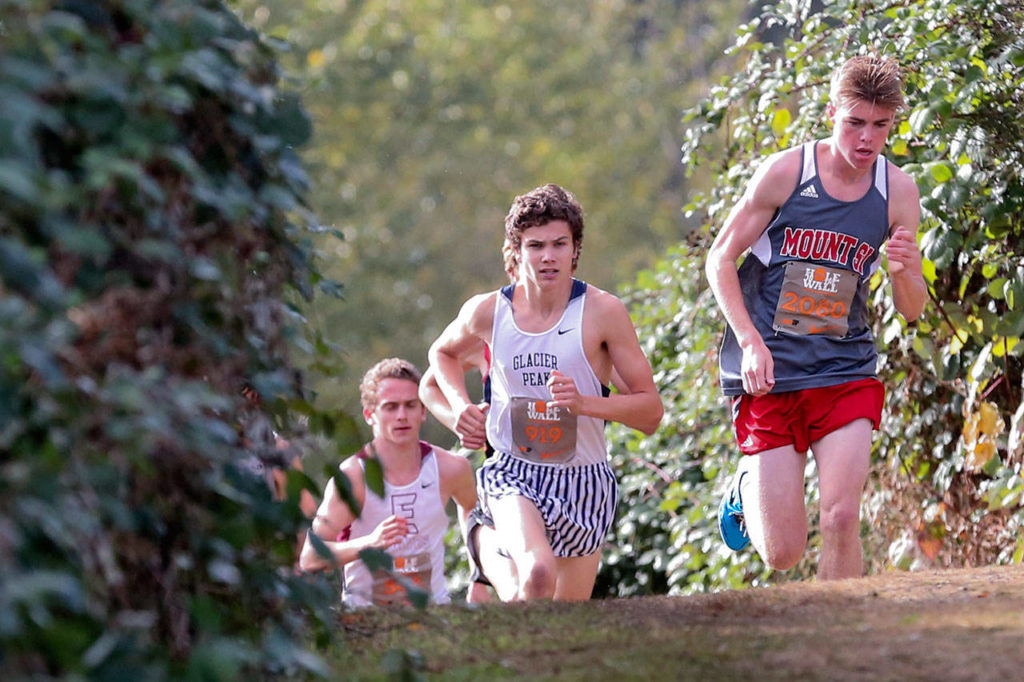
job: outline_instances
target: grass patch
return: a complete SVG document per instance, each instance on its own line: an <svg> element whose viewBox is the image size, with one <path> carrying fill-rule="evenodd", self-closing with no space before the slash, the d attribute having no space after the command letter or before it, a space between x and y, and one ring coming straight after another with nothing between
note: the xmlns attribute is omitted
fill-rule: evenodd
<svg viewBox="0 0 1024 682"><path fill-rule="evenodd" d="M774 587L686 597L650 597L569 604L551 603L434 606L426 611L373 609L343 614L345 640L322 653L341 680L497 680L508 679L590 681L719 679L724 680L868 680L971 679L1003 670L1012 679L1024 666L1024 654L1018 644L1024 637L1024 575L1019 566L973 570L897 574L831 583L791 583Z"/></svg>

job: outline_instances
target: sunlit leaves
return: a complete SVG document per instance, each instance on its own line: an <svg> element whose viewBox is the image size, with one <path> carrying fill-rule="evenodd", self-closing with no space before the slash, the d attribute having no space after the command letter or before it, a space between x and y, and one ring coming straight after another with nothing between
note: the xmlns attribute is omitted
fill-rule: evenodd
<svg viewBox="0 0 1024 682"><path fill-rule="evenodd" d="M785 109L776 109L772 116L771 127L774 134L778 137L783 137L791 121L791 117L789 111Z"/></svg>
<svg viewBox="0 0 1024 682"><path fill-rule="evenodd" d="M995 471L995 466L990 467L997 456L998 445L997 438L1004 430L1005 425L997 410L996 406L991 403L982 401L976 411L968 411L965 415L962 433L963 445L966 451L965 466L970 470L976 472L987 470L991 473Z"/></svg>

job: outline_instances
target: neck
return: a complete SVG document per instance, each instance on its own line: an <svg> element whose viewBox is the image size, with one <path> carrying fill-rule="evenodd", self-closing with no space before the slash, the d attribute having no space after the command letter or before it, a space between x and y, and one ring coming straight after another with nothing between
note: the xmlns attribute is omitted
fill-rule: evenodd
<svg viewBox="0 0 1024 682"><path fill-rule="evenodd" d="M385 478L391 481L394 476L401 477L403 473L418 472L421 458L419 440L414 441L410 444L397 444L376 435L367 448L369 456L376 456L380 461L384 470Z"/></svg>
<svg viewBox="0 0 1024 682"><path fill-rule="evenodd" d="M819 173L824 174L845 185L856 185L861 182L872 173L875 164L873 163L866 168L858 168L849 164L838 152L838 142L830 137L825 145L818 145L819 151L823 146L826 151L824 160L820 154L818 159Z"/></svg>
<svg viewBox="0 0 1024 682"><path fill-rule="evenodd" d="M528 306L537 313L545 317L557 311L559 315L565 307L571 293L573 280L570 278L564 281L544 286L536 282L525 282L521 288L523 297Z"/></svg>

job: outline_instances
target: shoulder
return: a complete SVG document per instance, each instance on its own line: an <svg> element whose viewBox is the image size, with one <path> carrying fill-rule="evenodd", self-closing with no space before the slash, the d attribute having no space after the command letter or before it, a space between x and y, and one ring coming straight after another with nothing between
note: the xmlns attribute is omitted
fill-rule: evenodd
<svg viewBox="0 0 1024 682"><path fill-rule="evenodd" d="M797 146L773 153L764 158L755 170L754 178L765 177L777 180L783 178L793 178L794 184L799 177L803 162L803 146Z"/></svg>
<svg viewBox="0 0 1024 682"><path fill-rule="evenodd" d="M362 499L362 494L365 489L365 477L358 453L350 456L339 465L339 472L347 478L351 486L353 492L361 503Z"/></svg>
<svg viewBox="0 0 1024 682"><path fill-rule="evenodd" d="M496 300L501 294L501 290L494 290L489 292L478 294L471 297L463 304L459 315L465 322L470 324L492 318Z"/></svg>
<svg viewBox="0 0 1024 682"><path fill-rule="evenodd" d="M887 159L887 171L889 182L890 194L894 199L911 200L917 201L919 194L919 190L915 180L890 160Z"/></svg>
<svg viewBox="0 0 1024 682"><path fill-rule="evenodd" d="M615 295L588 283L586 289L586 299L589 306L599 310L625 309L625 306L621 299Z"/></svg>
<svg viewBox="0 0 1024 682"><path fill-rule="evenodd" d="M494 302L501 293L500 289L473 295L462 305L462 312L474 312L479 309L489 306L493 306Z"/></svg>
<svg viewBox="0 0 1024 682"><path fill-rule="evenodd" d="M760 201L774 205L781 205L790 195L796 187L800 179L803 162L802 145L774 153L764 158L755 170L748 186L748 193Z"/></svg>
<svg viewBox="0 0 1024 682"><path fill-rule="evenodd" d="M889 161L888 166L888 209L890 225L901 224L913 230L917 229L921 218L920 197L919 190L913 178Z"/></svg>
<svg viewBox="0 0 1024 682"><path fill-rule="evenodd" d="M472 465L468 459L455 454L434 444L433 449L438 468L438 473L441 483L441 487L445 500L454 495L461 505L469 491L475 491L476 482L473 471Z"/></svg>
<svg viewBox="0 0 1024 682"><path fill-rule="evenodd" d="M619 326L624 325L633 330L632 320L624 302L617 296L592 285L588 284L586 292L586 306L584 310L585 318L597 322L601 327L610 329Z"/></svg>
<svg viewBox="0 0 1024 682"><path fill-rule="evenodd" d="M468 459L455 454L442 447L431 444L437 462L440 475L444 478L457 478L467 473L472 474L472 466Z"/></svg>

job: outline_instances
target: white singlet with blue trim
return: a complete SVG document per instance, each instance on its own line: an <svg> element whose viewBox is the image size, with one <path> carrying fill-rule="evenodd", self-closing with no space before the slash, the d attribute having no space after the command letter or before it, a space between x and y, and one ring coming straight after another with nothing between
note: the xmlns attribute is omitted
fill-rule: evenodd
<svg viewBox="0 0 1024 682"><path fill-rule="evenodd" d="M559 321L544 332L525 332L515 322L512 301L515 284L504 287L497 297L491 341L491 400L487 418L487 438L496 450L542 465L583 466L607 461L604 421L592 417L571 415L567 409L546 405L552 396L546 385L553 369L573 378L581 395L603 395L603 387L586 357L582 340L583 318L587 286L585 282L574 279L569 301Z"/></svg>

